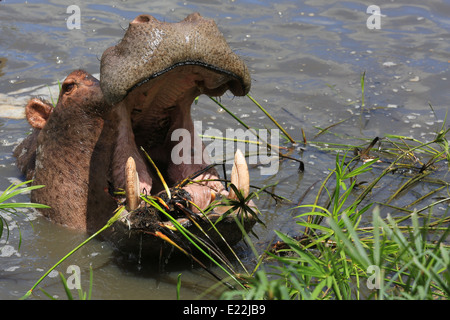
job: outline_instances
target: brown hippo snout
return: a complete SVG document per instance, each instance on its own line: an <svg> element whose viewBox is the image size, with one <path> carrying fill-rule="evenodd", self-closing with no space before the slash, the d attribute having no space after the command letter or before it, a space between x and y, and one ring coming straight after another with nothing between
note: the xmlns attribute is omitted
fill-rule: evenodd
<svg viewBox="0 0 450 320"><path fill-rule="evenodd" d="M206 19L196 12L177 23L162 22L149 15L140 15L131 22L125 36L119 44L106 50L101 58L101 86L107 101L111 103L116 103L122 100L130 91L148 81L178 67L193 65L214 71L222 76L205 83L198 82L199 87L203 87L201 92L211 95L219 96L229 89L234 95L241 96L249 92L251 79L246 65L231 49L216 24L212 19Z"/></svg>

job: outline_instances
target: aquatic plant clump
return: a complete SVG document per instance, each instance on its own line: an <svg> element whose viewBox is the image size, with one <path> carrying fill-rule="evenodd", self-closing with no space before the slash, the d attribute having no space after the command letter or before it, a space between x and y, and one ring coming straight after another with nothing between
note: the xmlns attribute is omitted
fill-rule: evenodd
<svg viewBox="0 0 450 320"><path fill-rule="evenodd" d="M448 173L450 155L447 138L448 129L442 127L431 142L421 142L415 139L392 135L368 141L366 147L339 144L335 146L336 154L335 168L323 180L313 204L300 204L292 210L303 212L295 216L296 223L304 229L303 234L289 235L276 231L278 240L266 254L261 267L248 278L247 290L225 292L222 298L264 299L448 299L450 292L450 275L448 269L450 262L448 237L450 232L448 184L445 178ZM420 198L407 205L395 205L395 200L401 200L402 196L417 185L430 188ZM400 175L404 181L395 188L389 184L392 177ZM362 216L372 215L371 222L362 224ZM436 208L444 204L444 214L436 214ZM379 195L387 195L387 200L379 199ZM388 192L374 193L378 188ZM353 158L349 157L350 150L355 152ZM333 151L333 146L327 146L327 151ZM382 214L387 209L392 212Z"/></svg>

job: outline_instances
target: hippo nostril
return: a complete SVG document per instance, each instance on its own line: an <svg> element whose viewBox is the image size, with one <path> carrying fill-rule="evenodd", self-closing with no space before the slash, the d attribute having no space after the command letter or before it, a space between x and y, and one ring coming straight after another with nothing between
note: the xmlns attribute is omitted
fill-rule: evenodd
<svg viewBox="0 0 450 320"><path fill-rule="evenodd" d="M198 12L194 12L196 13L193 13L187 16L184 20L188 22L194 22L199 20L203 18L202 17Z"/></svg>
<svg viewBox="0 0 450 320"><path fill-rule="evenodd" d="M137 16L131 23L133 24L134 23L148 23L151 19L152 17L148 15L141 15Z"/></svg>

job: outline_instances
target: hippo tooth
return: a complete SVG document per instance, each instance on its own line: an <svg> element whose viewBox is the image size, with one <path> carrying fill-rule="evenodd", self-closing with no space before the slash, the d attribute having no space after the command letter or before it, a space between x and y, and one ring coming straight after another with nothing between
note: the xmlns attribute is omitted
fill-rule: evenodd
<svg viewBox="0 0 450 320"><path fill-rule="evenodd" d="M231 176L231 183L235 185L237 189L241 192L245 199L249 193L249 173L246 161L244 156L242 152L238 149L235 154L234 162L233 164ZM228 198L236 200L238 199L236 195L231 188Z"/></svg>
<svg viewBox="0 0 450 320"><path fill-rule="evenodd" d="M125 186L126 195L127 209L130 211L137 209L139 205L140 193L139 195L140 189L138 174L136 168L135 160L131 157L129 157L126 163L125 171L126 179L126 188Z"/></svg>

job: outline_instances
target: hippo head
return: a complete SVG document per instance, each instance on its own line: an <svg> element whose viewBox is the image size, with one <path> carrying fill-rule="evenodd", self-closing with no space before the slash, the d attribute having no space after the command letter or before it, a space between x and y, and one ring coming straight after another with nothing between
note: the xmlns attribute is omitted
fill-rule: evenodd
<svg viewBox="0 0 450 320"><path fill-rule="evenodd" d="M122 200L127 208L110 233L110 238L118 245L133 243L138 237L142 247L149 252L159 252L160 242L150 235L163 226L173 231L172 223L149 209L138 195L143 194L183 198L181 211L198 212L198 207L203 210L218 196L237 197L226 191L216 171L203 151L204 147L193 126L190 109L195 98L201 94L219 96L229 90L238 97L247 94L250 88L250 77L244 62L231 50L214 22L193 13L179 23L161 22L149 15L140 15L131 22L123 39L116 45L106 50L102 56L100 82L84 71L75 71L64 81L57 105L54 109L41 100L32 100L27 107L27 118L36 130L15 151L19 166L25 174L34 178L34 183L47 186L32 192L32 200L51 206L44 213L56 222L80 229L95 231L106 223ZM242 155L237 153L231 182L248 195L248 171ZM236 212L221 219L219 229L231 245L240 240L243 234L235 223ZM174 140L173 133L180 129L190 133L190 139ZM209 215L210 220L219 220L225 210L214 210ZM183 226L195 229L186 217L176 217ZM247 214L244 225L247 230L253 226L255 220ZM179 161L180 153L173 152L175 147L185 153L181 156L189 161ZM126 195L123 199L114 192L123 189ZM35 155L29 155L34 147ZM166 184L172 189L164 190Z"/></svg>
<svg viewBox="0 0 450 320"><path fill-rule="evenodd" d="M192 102L202 93L213 96L219 96L229 89L235 95L246 95L250 87L250 76L244 63L230 48L214 22L195 13L178 23L161 22L148 15L140 15L132 21L124 37L120 43L106 50L101 58L101 87L107 102L117 107L121 121L120 141L115 158L118 162L116 168L123 174L126 160L131 156L135 159L142 190L148 191L158 189L159 179L151 175L152 169L141 148L147 151L158 167L166 173L165 177L170 184L183 180L186 176L204 168L206 163L192 160L191 165L174 165L172 149L180 141L172 141L172 133L178 129L185 129L191 133L191 141L192 149L202 145L194 131L190 110ZM121 179L117 184L122 186L125 179ZM122 139L128 142L122 144ZM198 153L203 150L193 150Z"/></svg>

